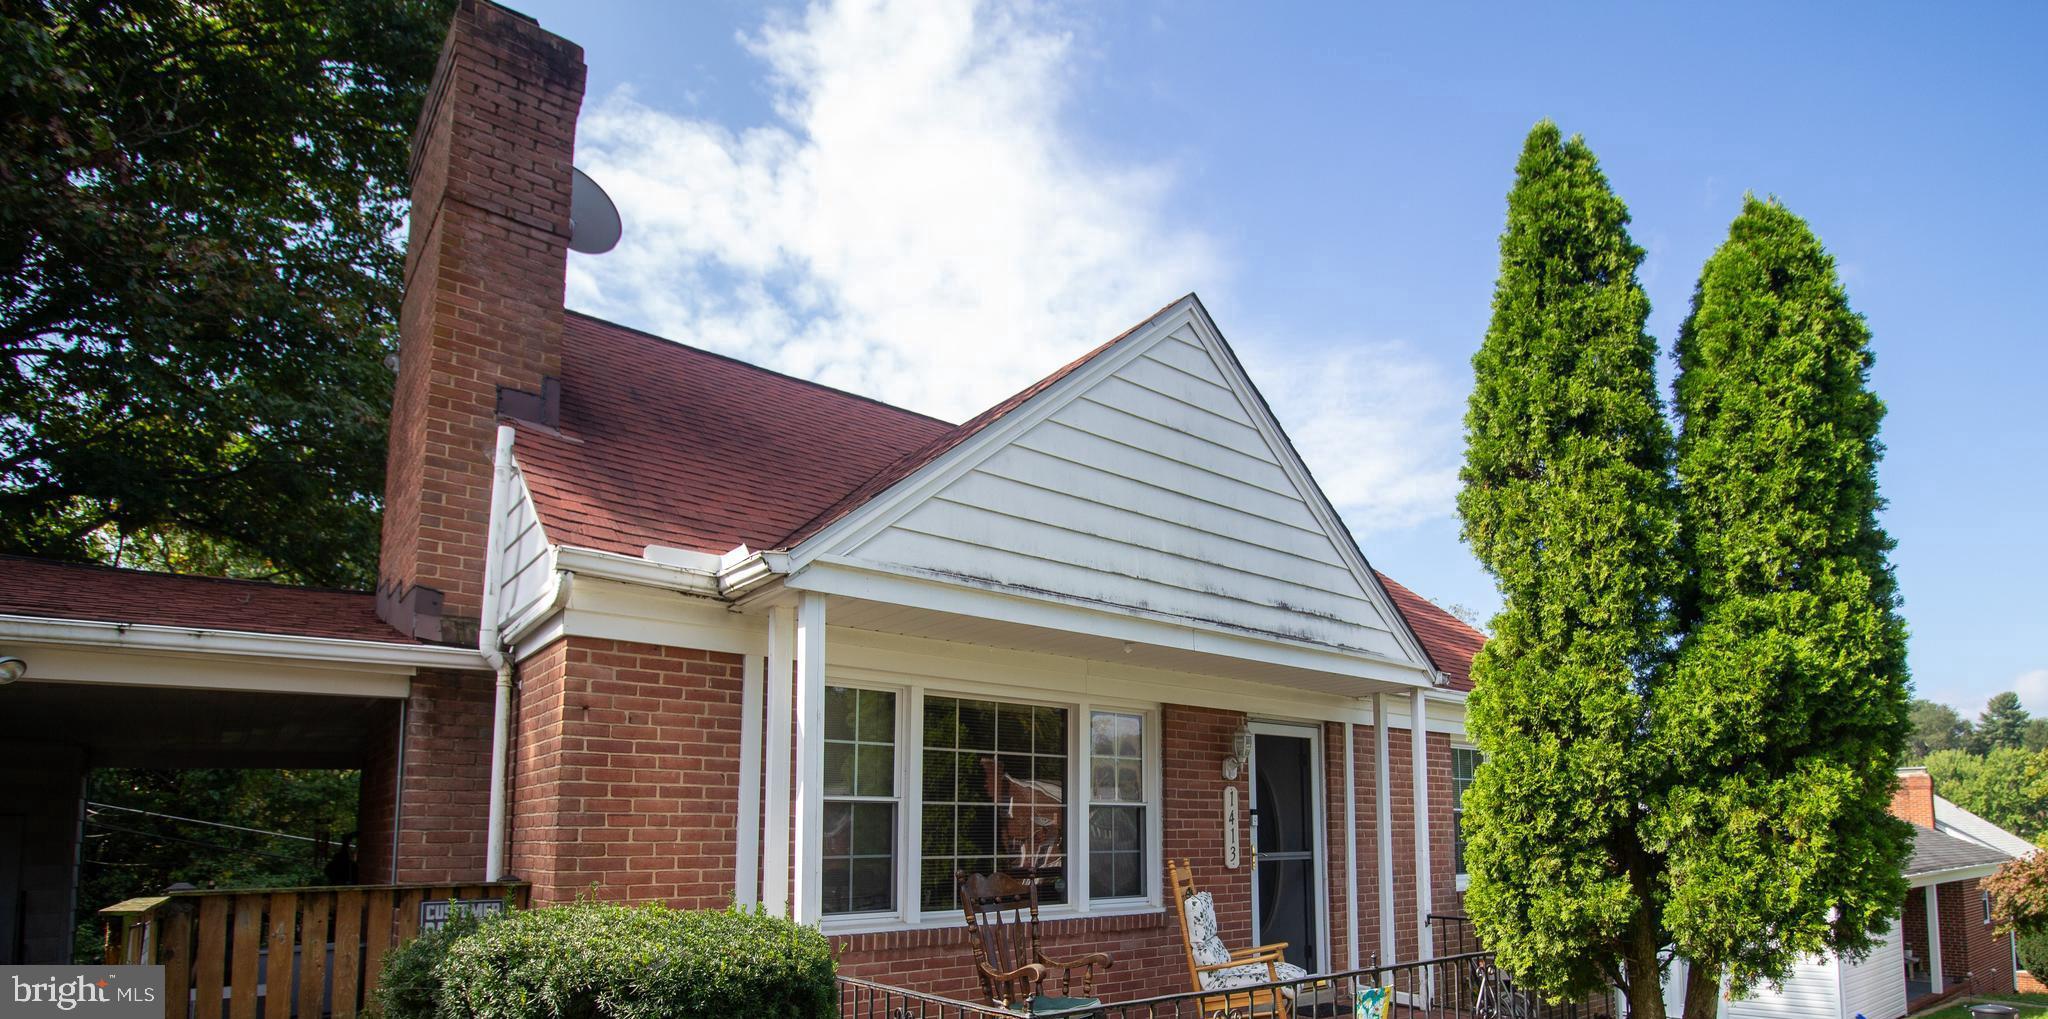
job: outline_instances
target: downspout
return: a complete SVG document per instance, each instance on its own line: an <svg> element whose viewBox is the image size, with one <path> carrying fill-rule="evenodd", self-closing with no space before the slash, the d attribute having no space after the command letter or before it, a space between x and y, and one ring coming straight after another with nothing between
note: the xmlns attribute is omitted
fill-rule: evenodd
<svg viewBox="0 0 2048 1019"><path fill-rule="evenodd" d="M510 424L500 424L497 430L492 491L490 498L478 651L496 673L486 847L485 881L494 882L503 879L506 850L506 809L513 663L501 648L498 606L503 507L507 504L513 475L513 445L516 433Z"/></svg>

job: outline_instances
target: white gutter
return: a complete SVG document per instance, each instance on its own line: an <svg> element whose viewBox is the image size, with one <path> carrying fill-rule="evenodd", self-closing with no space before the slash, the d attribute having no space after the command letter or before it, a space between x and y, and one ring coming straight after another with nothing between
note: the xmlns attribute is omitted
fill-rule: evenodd
<svg viewBox="0 0 2048 1019"><path fill-rule="evenodd" d="M714 599L720 596L718 579L711 571L649 560L644 558L569 546L559 546L556 551L556 566L558 570L604 579L663 588Z"/></svg>
<svg viewBox="0 0 2048 1019"><path fill-rule="evenodd" d="M476 670L484 665L476 650L443 646L147 624L52 618L0 614L0 639L46 644L159 652L229 655L243 657L296 659L400 669Z"/></svg>
<svg viewBox="0 0 2048 1019"><path fill-rule="evenodd" d="M513 466L513 447L516 431L510 424L500 424L497 429L492 491L489 503L478 646L478 652L496 675L488 807L485 882L496 882L503 878L506 848L505 829L513 662L505 655L501 643L498 610L503 508L507 505Z"/></svg>

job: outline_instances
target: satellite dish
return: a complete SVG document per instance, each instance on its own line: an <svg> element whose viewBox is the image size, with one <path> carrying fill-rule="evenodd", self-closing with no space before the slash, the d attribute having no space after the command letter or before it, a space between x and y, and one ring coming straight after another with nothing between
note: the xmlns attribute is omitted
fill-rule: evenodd
<svg viewBox="0 0 2048 1019"><path fill-rule="evenodd" d="M621 238L622 224L616 206L600 186L580 169L572 167L571 226L570 249L581 253L602 254L613 249Z"/></svg>

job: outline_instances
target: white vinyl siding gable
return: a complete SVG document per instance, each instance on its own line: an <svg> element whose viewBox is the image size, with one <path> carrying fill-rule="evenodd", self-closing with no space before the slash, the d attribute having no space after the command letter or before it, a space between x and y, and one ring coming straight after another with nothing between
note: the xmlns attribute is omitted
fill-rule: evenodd
<svg viewBox="0 0 2048 1019"><path fill-rule="evenodd" d="M1192 324L1183 324L1066 398L1045 417L993 450L851 550L850 559L1171 620L1412 661L1376 588L1365 583L1339 543L1349 538L1328 528L1279 452L1260 427L1265 411L1249 407Z"/></svg>
<svg viewBox="0 0 2048 1019"><path fill-rule="evenodd" d="M510 622L524 610L552 592L555 576L551 551L523 475L516 468L507 487L505 505L495 509L503 514L498 524L499 547L497 551L498 614L500 622Z"/></svg>

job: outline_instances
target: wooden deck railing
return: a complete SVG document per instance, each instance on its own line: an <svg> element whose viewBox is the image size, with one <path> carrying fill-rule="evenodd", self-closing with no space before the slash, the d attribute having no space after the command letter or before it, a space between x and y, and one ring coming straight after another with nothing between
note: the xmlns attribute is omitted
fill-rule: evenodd
<svg viewBox="0 0 2048 1019"><path fill-rule="evenodd" d="M420 930L422 902L493 899L524 907L530 890L523 881L491 884L358 886L175 892L162 896L127 900L102 910L107 963L165 965L166 1019L312 1019L356 1016L373 998L386 951L411 940Z"/></svg>

